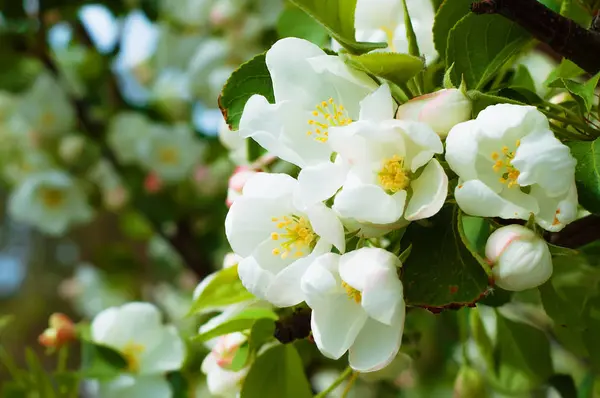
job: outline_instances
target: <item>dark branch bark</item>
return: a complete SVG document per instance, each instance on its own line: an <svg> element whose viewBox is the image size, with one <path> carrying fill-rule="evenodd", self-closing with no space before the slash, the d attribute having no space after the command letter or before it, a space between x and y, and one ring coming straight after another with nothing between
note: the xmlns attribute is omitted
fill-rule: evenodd
<svg viewBox="0 0 600 398"><path fill-rule="evenodd" d="M551 243L560 246L575 249L579 248L595 241L600 240L600 216L596 215L591 215L578 220L568 225L562 230L559 232L547 234L546 239Z"/></svg>
<svg viewBox="0 0 600 398"><path fill-rule="evenodd" d="M575 63L590 74L600 73L600 33L595 30L587 30L571 20L562 16L551 10L536 0L484 0L471 4L471 10L477 14L499 14L520 25L540 41L546 43L559 54Z"/></svg>

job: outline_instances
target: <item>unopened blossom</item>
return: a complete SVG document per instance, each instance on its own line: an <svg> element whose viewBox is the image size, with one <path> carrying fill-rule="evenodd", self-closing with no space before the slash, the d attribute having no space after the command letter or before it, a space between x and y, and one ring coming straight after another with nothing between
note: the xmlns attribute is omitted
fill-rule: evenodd
<svg viewBox="0 0 600 398"><path fill-rule="evenodd" d="M242 195L243 188L247 181L258 172L248 167L242 166L238 166L234 171L232 175L229 180L226 203L229 208L236 199Z"/></svg>
<svg viewBox="0 0 600 398"><path fill-rule="evenodd" d="M239 332L221 336L217 338L210 352L205 358L201 366L201 370L206 375L208 388L211 394L218 397L234 398L240 392L242 383L248 372L249 366L238 371L231 371L226 368L231 365L241 345L247 341L247 336Z"/></svg>
<svg viewBox="0 0 600 398"><path fill-rule="evenodd" d="M158 177L166 182L176 182L181 180L190 175L195 165L199 164L203 150L201 143L194 135L193 131L182 123L174 126L158 125L152 125L148 135L138 147L138 155L142 163L148 171L155 172Z"/></svg>
<svg viewBox="0 0 600 398"><path fill-rule="evenodd" d="M29 175L11 194L9 201L9 212L14 219L34 226L47 234L58 235L65 233L70 226L91 221L93 211L87 202L85 194L77 183L70 175L58 170L50 170Z"/></svg>
<svg viewBox="0 0 600 398"><path fill-rule="evenodd" d="M271 105L263 95L253 95L246 104L240 121L239 132L242 137L251 137L272 154L282 159L304 168L329 162L333 151L327 144L329 129L333 126L348 125L359 116L359 101L377 88L377 84L364 73L351 69L337 56L328 55L317 46L305 40L294 38L285 38L274 44L266 54L266 64L272 79L275 102Z"/></svg>
<svg viewBox="0 0 600 398"><path fill-rule="evenodd" d="M552 274L553 268L551 255L547 243L531 230L520 225L510 225L498 229L491 234L486 244L486 256L492 267L495 283L505 290L518 291L537 287L547 281Z"/></svg>
<svg viewBox="0 0 600 398"><path fill-rule="evenodd" d="M281 307L296 305L305 299L300 287L300 279L310 264L318 255L329 252L334 245L341 253L345 251L345 239L343 226L335 213L322 203L316 203L306 207L298 207L294 202L294 192L298 185L297 180L285 174L258 173L246 182L242 196L235 201L228 212L225 223L226 235L234 252L243 257L238 266L238 273L243 284L255 296Z"/></svg>
<svg viewBox="0 0 600 398"><path fill-rule="evenodd" d="M167 372L180 369L185 358L185 345L174 326L163 324L159 310L152 304L140 302L132 302L119 307L111 307L99 313L91 323L91 335L94 342L110 347L119 352L127 361L127 372L135 376L141 376L162 375ZM163 377L163 384L169 384Z"/></svg>
<svg viewBox="0 0 600 398"><path fill-rule="evenodd" d="M472 104L461 89L445 89L417 97L400 106L396 114L396 118L402 120L410 120L419 121L428 124L441 138L445 138L452 127L457 124L471 119Z"/></svg>
<svg viewBox="0 0 600 398"><path fill-rule="evenodd" d="M138 159L138 148L144 140L148 138L150 127L150 121L143 115L136 112L122 112L113 117L110 122L108 129L107 139L108 143L120 162L127 164L135 163Z"/></svg>
<svg viewBox="0 0 600 398"><path fill-rule="evenodd" d="M550 129L548 119L534 107L506 104L492 105L481 112L476 119L459 124L450 131L446 141L446 159L450 167L460 178L454 194L457 203L465 213L476 216L527 220L532 212L538 225L549 231L558 231L576 218L578 202L574 176L576 161L572 156L569 149L556 138Z"/></svg>
<svg viewBox="0 0 600 398"><path fill-rule="evenodd" d="M368 42L387 42L389 51L401 53L409 53L408 41L406 37L406 29L404 11L402 0L357 0L355 15L355 37L357 41ZM432 29L435 13L432 2L420 0L407 0L407 5L421 54L425 57L427 63L431 64L438 56L434 46Z"/></svg>
<svg viewBox="0 0 600 398"><path fill-rule="evenodd" d="M329 139L330 145L339 157L338 161L346 166L347 174L343 182L341 191L335 196L333 208L341 217L355 220L361 223L386 224L396 223L402 218L409 221L431 217L441 209L447 195L448 178L440 164L433 156L443 152L442 142L437 134L424 123L393 119L395 105L388 86L384 84L374 93L361 102L360 119L348 126L332 128ZM322 196L330 195L332 190L319 180L328 177L315 175L309 180L308 176L302 175L298 178L303 183L301 193L306 201L323 191Z"/></svg>
<svg viewBox="0 0 600 398"><path fill-rule="evenodd" d="M49 326L38 338L39 343L46 347L58 348L76 339L76 332L74 322L67 316L60 313L53 313L49 319Z"/></svg>
<svg viewBox="0 0 600 398"><path fill-rule="evenodd" d="M18 114L26 120L32 131L44 135L55 135L68 132L75 126L75 113L73 106L70 102L66 93L55 79L55 78L48 74L44 73L39 75L31 88L22 96Z"/></svg>
<svg viewBox="0 0 600 398"><path fill-rule="evenodd" d="M147 193L152 194L159 192L163 187L163 182L158 175L154 172L149 172L146 176L144 180L144 189Z"/></svg>
<svg viewBox="0 0 600 398"><path fill-rule="evenodd" d="M404 326L405 314L405 306L402 283L398 277L398 269L402 264L396 255L379 248L362 248L343 255L329 253L316 258L302 278L302 289L306 297L307 304L312 308L311 325L313 337L318 348L325 356L337 360L349 350L348 363L355 370L361 372L372 372L383 368L392 362L400 348Z"/></svg>

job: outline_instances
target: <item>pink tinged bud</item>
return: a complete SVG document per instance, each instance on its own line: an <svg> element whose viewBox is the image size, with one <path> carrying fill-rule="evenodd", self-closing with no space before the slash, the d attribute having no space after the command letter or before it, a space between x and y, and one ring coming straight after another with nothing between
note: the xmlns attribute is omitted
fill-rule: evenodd
<svg viewBox="0 0 600 398"><path fill-rule="evenodd" d="M491 234L486 244L486 256L488 261L492 266L492 271L496 284L505 290L518 291L534 288L546 282L551 276L553 269L550 251L546 242L532 231L520 225L510 225L498 229Z"/></svg>
<svg viewBox="0 0 600 398"><path fill-rule="evenodd" d="M118 186L109 190L104 193L104 202L108 210L119 210L128 202L129 198L129 194L127 190L122 186Z"/></svg>
<svg viewBox="0 0 600 398"><path fill-rule="evenodd" d="M53 313L49 319L49 328L44 331L38 338L40 344L46 347L58 348L76 339L76 333L75 326L71 319L65 315L60 313Z"/></svg>
<svg viewBox="0 0 600 398"><path fill-rule="evenodd" d="M213 349L212 352L215 358L216 362L219 367L224 368L230 366L239 348L243 341L242 341L237 333L232 334L224 335L219 338L217 343Z"/></svg>
<svg viewBox="0 0 600 398"><path fill-rule="evenodd" d="M472 107L471 101L458 89L444 89L436 92L417 97L407 102L399 107L396 116L397 119L418 121L429 125L441 138L445 138L450 130L457 124L464 122L471 119Z"/></svg>
<svg viewBox="0 0 600 398"><path fill-rule="evenodd" d="M156 173L152 172L146 176L146 177L144 181L144 187L147 193L156 193L161 190L163 185L161 180Z"/></svg>
<svg viewBox="0 0 600 398"><path fill-rule="evenodd" d="M238 166L233 173L229 180L228 191L226 203L229 208L236 199L242 195L243 188L248 180L258 172L256 171L244 166Z"/></svg>

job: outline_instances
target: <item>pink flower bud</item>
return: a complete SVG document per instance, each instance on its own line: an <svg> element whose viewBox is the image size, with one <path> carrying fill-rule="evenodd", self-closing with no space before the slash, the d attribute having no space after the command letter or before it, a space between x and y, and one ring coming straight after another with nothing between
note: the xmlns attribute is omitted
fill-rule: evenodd
<svg viewBox="0 0 600 398"><path fill-rule="evenodd" d="M146 177L144 181L144 187L147 193L152 193L150 194L156 193L162 189L163 185L162 181L155 172L150 172Z"/></svg>
<svg viewBox="0 0 600 398"><path fill-rule="evenodd" d="M546 242L532 231L520 225L510 225L498 229L491 234L486 244L486 256L491 265L494 278L497 285L505 290L518 291L534 288L546 282L551 276L553 269L550 251Z"/></svg>
<svg viewBox="0 0 600 398"><path fill-rule="evenodd" d="M242 191L247 181L258 172L245 166L238 166L230 178L229 183L226 203L229 208L236 199L242 195Z"/></svg>
<svg viewBox="0 0 600 398"><path fill-rule="evenodd" d="M49 319L49 328L44 331L38 338L40 344L46 347L58 348L76 339L75 325L69 317L60 313L53 313Z"/></svg>
<svg viewBox="0 0 600 398"><path fill-rule="evenodd" d="M458 89L445 89L435 92L417 97L407 102L399 107L396 115L396 119L419 121L429 125L441 138L445 138L450 130L457 124L471 119L472 105L469 99Z"/></svg>

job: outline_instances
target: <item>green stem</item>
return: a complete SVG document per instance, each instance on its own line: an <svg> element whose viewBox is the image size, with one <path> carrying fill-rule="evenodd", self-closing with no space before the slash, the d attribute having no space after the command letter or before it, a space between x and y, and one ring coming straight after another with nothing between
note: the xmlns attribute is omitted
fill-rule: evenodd
<svg viewBox="0 0 600 398"><path fill-rule="evenodd" d="M467 345L469 337L469 308L464 308L457 312L458 319L458 323L461 343L462 356L465 365L470 365L470 361L468 355L467 349Z"/></svg>
<svg viewBox="0 0 600 398"><path fill-rule="evenodd" d="M69 353L69 349L68 345L64 345L58 350L57 371L59 373L64 373L67 369L67 362Z"/></svg>
<svg viewBox="0 0 600 398"><path fill-rule="evenodd" d="M353 386L359 374L358 372L354 372L351 377L347 385L342 394L342 397L340 398L346 398Z"/></svg>
<svg viewBox="0 0 600 398"><path fill-rule="evenodd" d="M327 397L328 394L334 390L352 373L352 369L348 366L341 375L326 389L313 397L316 398L323 398Z"/></svg>

